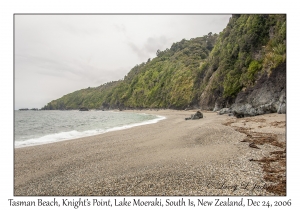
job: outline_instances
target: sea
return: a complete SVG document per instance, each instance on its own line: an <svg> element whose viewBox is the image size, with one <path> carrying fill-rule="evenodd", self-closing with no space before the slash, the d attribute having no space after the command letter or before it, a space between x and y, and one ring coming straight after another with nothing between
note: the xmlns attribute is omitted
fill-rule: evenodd
<svg viewBox="0 0 300 210"><path fill-rule="evenodd" d="M166 118L163 116L141 113L111 111L76 111L78 110L66 111L51 110L35 111L31 110L25 111L18 111L20 110L14 112L14 143L16 148L38 145L73 139L101 134L113 131L126 129L147 124L157 123L157 122Z"/></svg>

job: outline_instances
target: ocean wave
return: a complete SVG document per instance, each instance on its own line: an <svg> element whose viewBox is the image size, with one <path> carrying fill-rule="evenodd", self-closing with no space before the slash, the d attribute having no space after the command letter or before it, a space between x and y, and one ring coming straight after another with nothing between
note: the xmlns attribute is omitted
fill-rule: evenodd
<svg viewBox="0 0 300 210"><path fill-rule="evenodd" d="M155 115L157 118L138 123L134 123L126 125L120 126L104 129L100 129L81 131L74 130L66 132L63 132L52 134L47 135L42 137L34 138L22 141L15 141L15 148L18 148L32 146L46 144L62 141L76 139L78 138L92 136L109 132L115 131L122 130L138 126L156 123L162 120L166 119L166 117L157 115Z"/></svg>

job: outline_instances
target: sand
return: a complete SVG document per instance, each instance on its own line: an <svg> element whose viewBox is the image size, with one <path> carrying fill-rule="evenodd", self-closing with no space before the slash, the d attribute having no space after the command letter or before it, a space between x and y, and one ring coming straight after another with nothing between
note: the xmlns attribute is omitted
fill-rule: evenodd
<svg viewBox="0 0 300 210"><path fill-rule="evenodd" d="M149 196L176 195L186 196L191 195L286 195L285 184L286 173L285 160L285 115L273 114L238 119L227 115L218 115L214 112L203 112L205 118L198 120L183 120L195 112L195 110L186 111L164 110L144 110L139 112L161 115L167 118L154 124L145 125L99 135L43 145L15 149L14 160L14 195L49 195L53 196L68 195L93 195L128 196L133 195L140 196L145 195ZM274 136L273 141L261 143L254 138L260 133L265 136ZM259 149L249 146L253 141ZM273 143L279 141L279 146ZM280 158L273 158L275 150L275 156Z"/></svg>

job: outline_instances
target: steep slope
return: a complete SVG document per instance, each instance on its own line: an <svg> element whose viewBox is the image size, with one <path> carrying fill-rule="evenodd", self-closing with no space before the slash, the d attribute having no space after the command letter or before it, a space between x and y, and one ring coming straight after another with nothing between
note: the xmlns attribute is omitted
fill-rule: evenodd
<svg viewBox="0 0 300 210"><path fill-rule="evenodd" d="M240 91L234 103L231 108L235 116L239 117L260 115L261 114L278 112L276 113L286 113L286 63L282 63L272 71L270 75L266 73L259 79L253 87L249 87L244 91Z"/></svg>
<svg viewBox="0 0 300 210"><path fill-rule="evenodd" d="M72 93L66 95L56 100L54 100L50 102L41 109L48 110L63 110L78 109L82 107L86 107L90 108L99 107L103 104L100 102L104 100L112 94L112 92L113 88L119 85L121 81L113 81L115 82L111 82L107 83L95 88L88 88L76 91Z"/></svg>
<svg viewBox="0 0 300 210"><path fill-rule="evenodd" d="M199 85L198 77L200 66L207 58L217 38L217 34L208 33L208 35L188 40L184 39L177 43L174 43L171 48L163 51L157 50L157 56L152 60L135 66L124 78L124 80L94 88L84 89L64 96L47 104L43 109L77 109L83 106L90 108L108 109L109 108L143 108L147 107L158 108L168 108L181 109L197 103L196 98L198 85Z"/></svg>
<svg viewBox="0 0 300 210"><path fill-rule="evenodd" d="M233 15L225 29L221 32L217 42L209 57L205 73L205 78L202 84L205 88L199 99L199 104L202 109L217 110L224 107L228 107L235 102L235 99L239 92L244 91L248 88L252 87L265 73L270 74L279 64L284 62L286 58L286 15Z"/></svg>
<svg viewBox="0 0 300 210"><path fill-rule="evenodd" d="M219 35L210 33L205 36L174 43L170 48L163 51L157 50L157 57L144 63L135 66L121 81L113 82L94 88L80 90L62 97L47 104L43 109L77 109L83 106L90 108L102 109L117 108L166 108L181 109L192 107L216 111L225 107L231 107L240 115L250 115L261 114L265 112L285 112L285 92L286 82L285 78L286 44L286 15L233 15L227 26ZM269 100L257 99L253 89L258 93L265 93L267 89L271 95L263 94ZM273 108L258 108L269 106ZM247 100L248 95L252 101ZM280 87L280 92L276 87Z"/></svg>

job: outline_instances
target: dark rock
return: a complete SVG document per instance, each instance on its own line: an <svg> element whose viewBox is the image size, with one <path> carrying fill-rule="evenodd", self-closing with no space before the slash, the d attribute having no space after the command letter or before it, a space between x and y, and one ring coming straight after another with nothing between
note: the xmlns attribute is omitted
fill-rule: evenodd
<svg viewBox="0 0 300 210"><path fill-rule="evenodd" d="M194 114L192 114L190 118L185 118L185 120L189 120L192 119L193 120L203 118L203 114L199 111L198 111Z"/></svg>
<svg viewBox="0 0 300 210"><path fill-rule="evenodd" d="M233 111L233 116L238 117L236 118L241 118L245 117L244 114L238 113L235 111Z"/></svg>
<svg viewBox="0 0 300 210"><path fill-rule="evenodd" d="M254 86L245 90L240 92L231 108L234 115L239 118L241 117L258 115L270 113L286 113L286 63L281 63L277 68L273 69L269 77L266 72L257 82Z"/></svg>
<svg viewBox="0 0 300 210"><path fill-rule="evenodd" d="M261 149L258 147L257 147L253 142L249 144L249 147L257 149Z"/></svg>
<svg viewBox="0 0 300 210"><path fill-rule="evenodd" d="M85 107L82 107L78 110L81 111L89 111L89 109Z"/></svg>
<svg viewBox="0 0 300 210"><path fill-rule="evenodd" d="M248 160L251 161L258 161L252 158Z"/></svg>
<svg viewBox="0 0 300 210"><path fill-rule="evenodd" d="M192 119L198 119L203 118L203 114L199 111L198 111L193 115Z"/></svg>
<svg viewBox="0 0 300 210"><path fill-rule="evenodd" d="M226 107L226 101L224 99L220 98L218 98L215 103L215 105L213 111L215 112L219 111L223 108Z"/></svg>

